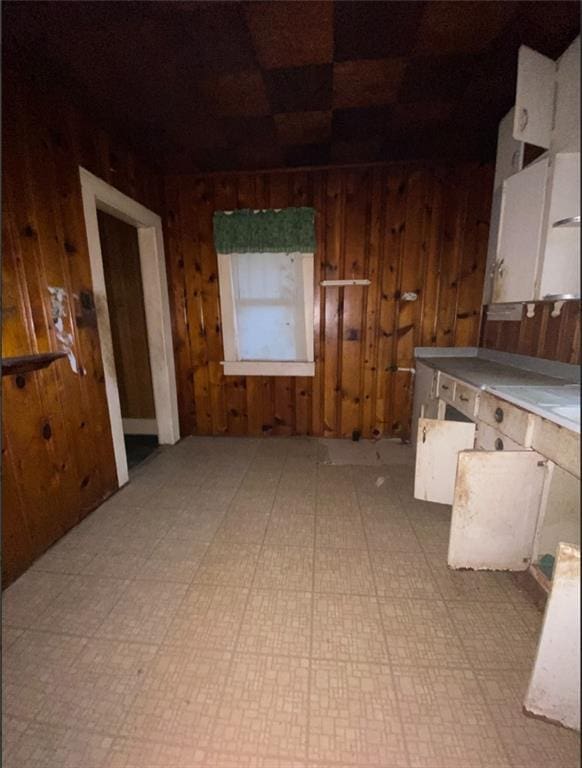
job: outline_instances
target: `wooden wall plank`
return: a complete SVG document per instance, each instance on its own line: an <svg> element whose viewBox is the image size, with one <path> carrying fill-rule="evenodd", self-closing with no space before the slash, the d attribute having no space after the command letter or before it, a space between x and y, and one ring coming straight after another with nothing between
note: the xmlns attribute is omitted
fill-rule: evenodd
<svg viewBox="0 0 582 768"><path fill-rule="evenodd" d="M162 183L158 173L113 141L70 106L63 94L44 90L10 70L3 71L3 139L4 157L3 198L3 354L17 355L57 349L59 345L51 315L49 286L64 287L66 298L65 330L71 334L79 373L74 373L66 359L61 359L44 371L3 379L4 436L3 471L10 480L10 489L3 506L3 587L13 580L38 556L117 488L117 481L95 309L79 179L79 164L161 214ZM23 540L14 538L20 530Z"/></svg>
<svg viewBox="0 0 582 768"><path fill-rule="evenodd" d="M387 177L387 186L383 260L382 261L380 317L377 368L378 374L376 420L377 424L375 432L380 436L393 434L393 411L392 392L396 342L395 333L402 258L403 236L405 228L405 218L407 187L407 173L399 168L389 170Z"/></svg>
<svg viewBox="0 0 582 768"><path fill-rule="evenodd" d="M382 243L385 209L385 191L384 174L377 168L372 170L372 176L370 182L366 277L372 282L364 292L365 310L365 324L363 341L362 380L362 431L365 436L377 436L376 421L376 395L378 378L377 355L379 336L382 260Z"/></svg>
<svg viewBox="0 0 582 768"><path fill-rule="evenodd" d="M324 345L322 355L323 377L322 383L323 415L322 435L329 437L338 437L340 426L339 422L341 390L341 360L339 354L339 345L343 328L343 311L344 289L336 287L325 287L324 292L324 310L322 314ZM326 195L325 204L326 208L325 227L325 264L322 270L323 280L342 279L341 265L343 264L343 229L345 194L345 179L341 172L332 170L327 174Z"/></svg>
<svg viewBox="0 0 582 768"><path fill-rule="evenodd" d="M181 434L193 434L196 430L196 411L193 382L193 374L185 281L185 266L183 248L183 235L178 231L180 200L182 186L173 179L169 179L164 190L165 225L164 230L166 260L172 322L173 343L177 386L177 392Z"/></svg>
<svg viewBox="0 0 582 768"><path fill-rule="evenodd" d="M340 350L341 358L341 395L339 435L343 437L351 437L354 432L361 433L361 394L363 367L362 362L363 326L365 315L364 293L368 290L360 285L343 288L343 319ZM354 170L346 174L345 186L343 248L343 267L342 278L347 279L367 278L369 228L369 217L368 200L370 180L370 172L366 170Z"/></svg>
<svg viewBox="0 0 582 768"><path fill-rule="evenodd" d="M550 302L535 302L534 317L528 318L524 305L521 321L496 321L488 320L485 314L481 336L481 346L492 349L539 357L547 359L579 365L582 361L580 346L580 301L571 300L565 303L559 316L552 318L551 313L554 305Z"/></svg>
<svg viewBox="0 0 582 768"><path fill-rule="evenodd" d="M198 277L188 273L194 268L211 275L217 262L212 243L211 221L213 210L313 205L316 210L316 232L314 332L315 376L311 378L265 377L224 377L217 367L222 355L219 335L213 345L190 332L191 355L202 377L215 368L215 387L224 387L225 403L211 402L207 385L193 388L196 412L203 411L196 433L270 435L306 434L351 437L356 430L364 437L393 436L408 437L413 379L409 372L396 372L397 367L412 368L415 345L456 344L456 328L464 342L477 343L482 271L484 267L490 169L472 166L463 168L394 166L286 172L227 174L195 178L174 177L166 180L168 199L180 198L180 206L173 203L168 214L172 240L182 252L195 242L201 256L199 265L185 257L183 273L174 272L185 286L190 322L209 328L208 313L215 319L215 299L190 306ZM321 278L369 277L373 283L367 288L320 288ZM403 302L398 298L404 290L418 292L418 302ZM467 219L467 202L474 203L474 213ZM185 366L183 351L177 357L177 365ZM202 281L207 299L210 288Z"/></svg>

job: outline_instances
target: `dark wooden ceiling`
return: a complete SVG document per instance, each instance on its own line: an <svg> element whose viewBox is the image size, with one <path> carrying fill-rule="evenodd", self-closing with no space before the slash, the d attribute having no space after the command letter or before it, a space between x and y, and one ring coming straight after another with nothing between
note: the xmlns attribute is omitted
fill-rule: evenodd
<svg viewBox="0 0 582 768"><path fill-rule="evenodd" d="M185 172L440 158L487 159L493 157L498 122L514 102L517 51L522 42L551 57L557 57L579 32L580 13L577 1L531 2L494 1L366 2L298 1L284 2L3 2L4 63L33 73L36 78L68 89L72 99L110 130L155 161L163 170Z"/></svg>

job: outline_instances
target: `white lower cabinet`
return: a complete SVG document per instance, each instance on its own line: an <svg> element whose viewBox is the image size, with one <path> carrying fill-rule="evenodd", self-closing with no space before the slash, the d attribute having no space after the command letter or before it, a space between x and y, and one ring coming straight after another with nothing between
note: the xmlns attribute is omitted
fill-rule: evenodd
<svg viewBox="0 0 582 768"><path fill-rule="evenodd" d="M486 393L479 392L448 376L433 371L424 375L424 386L415 393L416 435L416 463L414 495L417 499L453 505L447 561L451 569L525 571L540 554L556 552L556 562L535 662L524 706L530 713L578 730L580 726L580 554L579 550L580 482L579 435Z"/></svg>
<svg viewBox="0 0 582 768"><path fill-rule="evenodd" d="M488 425L483 422L479 422L476 440L476 448L489 451L514 451L525 450L523 446L507 437L504 433Z"/></svg>
<svg viewBox="0 0 582 768"><path fill-rule="evenodd" d="M544 158L533 163L504 181L503 187L493 287L492 303L524 302L532 301L534 297L542 244L543 218L545 204L548 169L548 159Z"/></svg>
<svg viewBox="0 0 582 768"><path fill-rule="evenodd" d="M475 424L437 419L420 418L418 422L415 474L414 496L418 499L445 504L452 504L454 496L457 461L459 452L473 447L475 438Z"/></svg>
<svg viewBox="0 0 582 768"><path fill-rule="evenodd" d="M532 451L493 452L489 451L465 451L459 453L453 503L448 556L449 567L456 569L521 571L528 569L531 560L548 463L538 454Z"/></svg>
<svg viewBox="0 0 582 768"><path fill-rule="evenodd" d="M580 731L580 549L566 543L559 543L556 554L556 562L552 586L546 608L534 666L524 704L524 709L532 714Z"/></svg>
<svg viewBox="0 0 582 768"><path fill-rule="evenodd" d="M415 392L415 412L419 414L417 421L414 497L425 501L452 505L452 519L447 563L453 569L526 570L541 554L550 553L565 534L573 545L579 543L580 502L579 481L580 474L579 435L444 374L422 366L424 370L422 391Z"/></svg>
<svg viewBox="0 0 582 768"><path fill-rule="evenodd" d="M540 515L534 546L533 561L538 561L541 556L549 554L553 555L562 540L579 546L580 540L580 479L548 460L548 480L545 491L545 496Z"/></svg>
<svg viewBox="0 0 582 768"><path fill-rule="evenodd" d="M493 433L485 442L491 443L490 449L476 450L476 425L472 422L465 422L420 418L418 426L414 496L418 499L452 505L452 516L448 560L449 567L454 568L524 571L531 563L548 462L534 451L523 449L504 437L509 444L504 450L499 450L497 433L485 424L478 425L481 438L485 429Z"/></svg>

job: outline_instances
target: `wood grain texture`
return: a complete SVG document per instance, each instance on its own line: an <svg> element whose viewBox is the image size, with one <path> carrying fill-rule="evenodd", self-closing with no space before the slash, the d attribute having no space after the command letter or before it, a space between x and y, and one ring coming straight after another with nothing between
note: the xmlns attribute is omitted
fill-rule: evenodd
<svg viewBox="0 0 582 768"><path fill-rule="evenodd" d="M58 93L43 91L6 68L3 74L3 243L2 284L3 355L12 356L54 351L59 349L51 314L48 286L64 286L67 299L65 330L73 336L73 349L83 375L74 374L66 359L58 360L45 370L3 378L3 515L2 584L7 585L67 530L102 502L117 486L117 482L92 287L78 170L79 164L155 211L161 211L161 190L158 175L79 114Z"/></svg>
<svg viewBox="0 0 582 768"><path fill-rule="evenodd" d="M482 286L485 263L492 181L492 167L469 164L452 167L425 165L398 165L202 176L172 176L165 178L168 256L174 302L176 362L182 432L205 435L310 435L341 437L409 436L413 381L410 373L396 369L414 367L414 347L478 344ZM213 248L212 215L215 210L290 206L307 205L316 208L316 234L314 331L316 370L314 378L223 377L220 364L223 354L216 253ZM320 280L370 277L370 287L319 287ZM418 293L418 301L404 301L405 292Z"/></svg>
<svg viewBox="0 0 582 768"><path fill-rule="evenodd" d="M579 365L582 361L580 338L580 301L572 301L565 303L559 316L555 318L550 316L554 306L553 302L536 302L533 318L527 318L527 306L523 306L521 321L496 321L488 320L486 314L482 325L480 346L492 349L543 358L545 359Z"/></svg>
<svg viewBox="0 0 582 768"><path fill-rule="evenodd" d="M103 260L114 354L122 417L138 419L155 419L155 412L147 333L138 239L136 228L102 211L98 211L99 231Z"/></svg>

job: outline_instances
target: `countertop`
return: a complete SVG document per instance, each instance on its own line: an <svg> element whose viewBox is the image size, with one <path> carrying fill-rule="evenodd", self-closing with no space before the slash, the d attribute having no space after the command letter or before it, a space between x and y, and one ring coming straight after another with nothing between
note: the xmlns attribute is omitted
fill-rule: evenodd
<svg viewBox="0 0 582 768"><path fill-rule="evenodd" d="M416 348L415 357L424 364L441 371L470 385L481 389L580 434L580 368L576 366L478 348L444 348Z"/></svg>

